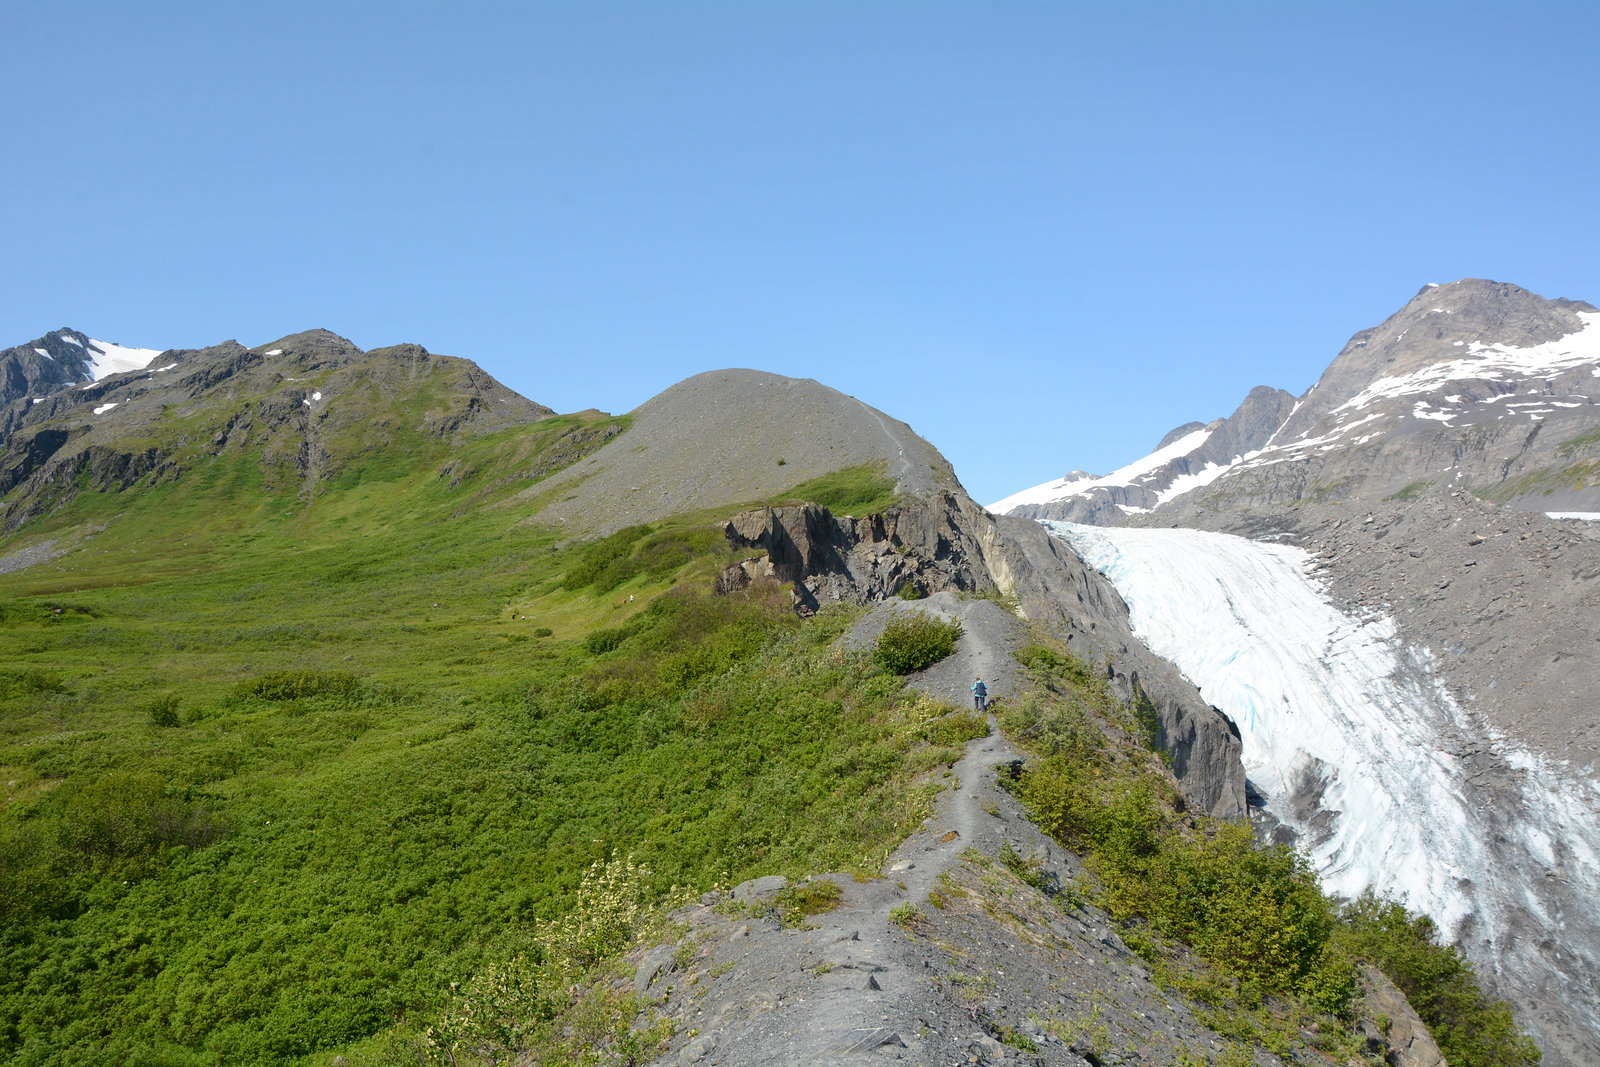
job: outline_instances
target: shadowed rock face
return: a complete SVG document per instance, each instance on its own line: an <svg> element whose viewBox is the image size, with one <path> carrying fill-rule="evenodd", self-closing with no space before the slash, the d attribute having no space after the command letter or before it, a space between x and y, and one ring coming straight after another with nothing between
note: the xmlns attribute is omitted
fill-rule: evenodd
<svg viewBox="0 0 1600 1067"><path fill-rule="evenodd" d="M79 331L64 328L27 343L0 351L0 442L32 409L32 401L63 389L92 380L89 367L88 350L90 339Z"/></svg>
<svg viewBox="0 0 1600 1067"><path fill-rule="evenodd" d="M529 491L531 495L552 498L541 507L537 521L564 526L578 535L597 534L682 513L748 504L779 496L796 485L842 469L865 464L878 464L903 495L913 499L960 486L948 462L910 427L849 396L808 379L795 379L753 370L723 370L701 374L674 385L634 411L632 429L605 448Z"/></svg>

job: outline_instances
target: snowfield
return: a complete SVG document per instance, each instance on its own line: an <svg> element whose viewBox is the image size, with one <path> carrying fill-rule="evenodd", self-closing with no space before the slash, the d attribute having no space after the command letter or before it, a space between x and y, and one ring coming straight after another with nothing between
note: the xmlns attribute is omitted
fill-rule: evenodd
<svg viewBox="0 0 1600 1067"><path fill-rule="evenodd" d="M1001 515L1020 505L1049 503L1072 496L1083 495L1095 487L1128 486L1158 470L1171 461L1188 455L1202 446L1210 436L1211 430L1201 429L1192 432L1132 463L1104 476L1074 475L1027 489L989 505L987 510ZM1208 484L1211 478L1200 484Z"/></svg>
<svg viewBox="0 0 1600 1067"><path fill-rule="evenodd" d="M1299 548L1192 530L1111 528L1045 523L1114 584L1129 606L1134 631L1156 652L1174 663L1241 728L1246 773L1272 815L1295 832L1328 891L1349 898L1370 888L1431 916L1491 975L1523 987L1580 986L1562 997L1600 1022L1595 972L1600 969L1600 902L1592 892L1600 877L1600 782L1538 757L1494 734L1479 717L1460 707L1432 673L1430 653L1404 644L1387 616L1352 617L1339 610L1308 575L1309 555ZM1483 787L1484 752L1496 756L1495 773L1513 784L1492 794Z"/></svg>
<svg viewBox="0 0 1600 1067"><path fill-rule="evenodd" d="M108 342L91 339L87 350L90 376L95 382L111 375L145 368L160 354L160 350L132 348L121 346Z"/></svg>

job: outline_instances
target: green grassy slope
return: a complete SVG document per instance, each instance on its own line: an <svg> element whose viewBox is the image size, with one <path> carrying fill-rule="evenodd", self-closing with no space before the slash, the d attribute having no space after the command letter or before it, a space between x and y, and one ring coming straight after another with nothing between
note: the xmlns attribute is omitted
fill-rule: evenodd
<svg viewBox="0 0 1600 1067"><path fill-rule="evenodd" d="M588 412L472 435L428 432L428 412L455 409L428 390L404 391L345 367L341 397L358 396L367 417L325 421L316 486L270 432L207 449L218 408L158 414L147 439L182 462L119 491L80 481L0 545L0 556L48 540L70 552L0 577L0 1060L22 1064L326 1064L337 1050L356 1063L413 1062L426 1034L448 1032L486 1049L485 1017L542 1028L533 1044L560 1059L634 1013L599 968L627 939L572 934L571 917L605 915L579 889L591 864L630 856L648 869L636 893L649 900L762 874L876 868L929 808L928 772L956 757L968 722L902 692L901 680L865 654L835 649L847 615L797 620L783 588L759 585L734 598L706 595L728 554L714 521L741 506L627 528L601 541L574 544L529 517L561 492L540 483L628 429L628 420ZM1088 854L1098 893L1165 981L1213 1005L1242 1041L1292 1043L1302 1021L1342 1000L1345 956L1384 958L1461 1032L1483 1028L1470 976L1411 919L1375 910L1345 931L1292 855L1250 852L1248 836L1181 815L1153 754L1108 740L1095 715L1141 733L1082 663L1039 647L1027 653L1040 690L1003 711L1002 723L1040 758L1019 788L1049 829ZM783 494L859 513L893 503L893 484L879 465L830 472ZM1504 1013L1491 1017L1501 1044L1459 1042L1451 1062L1525 1064L1525 1051ZM1216 969L1185 977L1162 944L1189 942ZM537 978L546 991L506 1002L494 975ZM1314 934L1288 959L1259 934Z"/></svg>
<svg viewBox="0 0 1600 1067"><path fill-rule="evenodd" d="M632 533L619 554L629 565L585 569L595 546L565 545L504 501L626 425L594 414L555 418L448 447L426 439L372 452L357 449L309 504L295 485L270 484L249 452L227 454L134 492L83 492L0 547L0 554L50 536L78 545L63 557L0 577L0 1058L24 1064L293 1062L391 1030L416 1033L445 1007L451 987L523 943L536 920L561 916L591 861L630 852L652 869L652 891L767 873L872 864L924 810L912 778L945 756L902 711L898 679L830 647L839 619L799 624L778 589L718 600L701 595L726 559L721 536L686 520Z"/></svg>

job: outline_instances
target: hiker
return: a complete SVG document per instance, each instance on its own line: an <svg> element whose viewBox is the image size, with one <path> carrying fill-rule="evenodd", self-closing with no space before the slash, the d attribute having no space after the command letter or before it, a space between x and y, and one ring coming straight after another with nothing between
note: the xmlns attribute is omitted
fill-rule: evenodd
<svg viewBox="0 0 1600 1067"><path fill-rule="evenodd" d="M972 690L974 697L975 709L981 712L986 712L987 687L981 677L978 677L973 685Z"/></svg>

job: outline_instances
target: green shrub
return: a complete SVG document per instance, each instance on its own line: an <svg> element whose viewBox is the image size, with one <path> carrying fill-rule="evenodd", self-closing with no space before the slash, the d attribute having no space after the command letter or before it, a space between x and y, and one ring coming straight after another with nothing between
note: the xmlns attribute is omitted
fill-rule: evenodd
<svg viewBox="0 0 1600 1067"><path fill-rule="evenodd" d="M1088 852L1087 865L1100 884L1095 900L1118 919L1145 919L1161 934L1180 939L1221 970L1248 986L1272 993L1304 997L1323 1011L1344 1011L1354 991L1354 971L1347 957L1331 944L1335 912L1303 859L1287 848L1257 848L1249 824L1203 824L1190 830L1161 799L1152 780L1123 771L1107 777L1103 767L1058 753L1035 762L1014 788L1046 830L1059 840Z"/></svg>
<svg viewBox="0 0 1600 1067"><path fill-rule="evenodd" d="M830 912L838 907L842 899L842 890L836 882L826 878L820 878L811 881L790 885L779 894L776 900L782 924L786 927L799 927L808 916Z"/></svg>
<svg viewBox="0 0 1600 1067"><path fill-rule="evenodd" d="M651 527L644 525L629 526L584 547L576 563L568 569L562 580L563 587L574 592L593 585L596 593L606 592L639 572L638 564L631 559L633 545L651 532Z"/></svg>
<svg viewBox="0 0 1600 1067"><path fill-rule="evenodd" d="M288 701L327 695L340 696L352 696L358 692L360 683L357 677L346 672L311 670L272 671L240 682L235 686L235 693L242 697L253 697L270 701Z"/></svg>
<svg viewBox="0 0 1600 1067"><path fill-rule="evenodd" d="M46 693L59 693L65 691L65 686L59 675L53 672L29 668L22 669L0 669L0 699L9 699L36 695Z"/></svg>
<svg viewBox="0 0 1600 1067"><path fill-rule="evenodd" d="M886 476L887 465L882 461L841 470L816 478L796 486L785 495L784 500L813 502L827 508L835 514L865 515L883 511L897 504L896 481Z"/></svg>
<svg viewBox="0 0 1600 1067"><path fill-rule="evenodd" d="M166 846L205 847L221 836L221 828L206 809L169 795L160 776L151 771L121 771L68 791L61 819L60 841L67 848L104 861L122 860L152 853Z"/></svg>
<svg viewBox="0 0 1600 1067"><path fill-rule="evenodd" d="M1341 915L1340 942L1349 953L1367 959L1394 982L1426 1024L1451 1067L1530 1067L1540 1061L1540 1050L1517 1026L1507 1003L1486 996L1479 987L1474 968L1454 946L1439 944L1437 927L1427 916L1413 916L1397 902L1375 898L1369 894L1347 906Z"/></svg>
<svg viewBox="0 0 1600 1067"><path fill-rule="evenodd" d="M698 527L686 530L665 530L646 538L639 543L635 554L639 567L653 578L660 579L668 577L680 567L696 559L708 556L721 556L727 552L727 541L720 529L713 527Z"/></svg>
<svg viewBox="0 0 1600 1067"><path fill-rule="evenodd" d="M626 629L621 627L594 630L585 636L584 643L585 650L594 655L599 655L614 651L621 645L628 635Z"/></svg>
<svg viewBox="0 0 1600 1067"><path fill-rule="evenodd" d="M937 709L945 712L925 721L920 730L921 737L932 745L951 747L964 745L967 741L988 736L989 728L987 716L969 708L960 710L945 703Z"/></svg>
<svg viewBox="0 0 1600 1067"><path fill-rule="evenodd" d="M958 622L947 622L920 612L895 613L879 636L874 653L876 659L889 671L902 675L926 668L952 654L963 629Z"/></svg>
<svg viewBox="0 0 1600 1067"><path fill-rule="evenodd" d="M888 917L893 922L909 930L923 916L920 908L914 903L907 901L898 905L891 910Z"/></svg>
<svg viewBox="0 0 1600 1067"><path fill-rule="evenodd" d="M179 710L181 706L181 700L175 695L170 694L151 701L144 706L146 714L152 724L158 727L174 727L180 724Z"/></svg>

